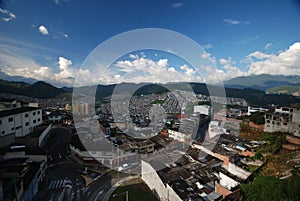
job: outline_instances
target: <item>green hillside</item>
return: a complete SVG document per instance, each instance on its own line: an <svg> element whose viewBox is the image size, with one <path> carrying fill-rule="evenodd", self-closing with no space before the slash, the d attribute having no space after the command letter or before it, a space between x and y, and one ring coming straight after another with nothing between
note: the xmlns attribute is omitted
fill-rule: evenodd
<svg viewBox="0 0 300 201"><path fill-rule="evenodd" d="M280 94L287 94L296 96L300 96L300 86L276 86L278 87L274 87L266 90L267 93Z"/></svg>

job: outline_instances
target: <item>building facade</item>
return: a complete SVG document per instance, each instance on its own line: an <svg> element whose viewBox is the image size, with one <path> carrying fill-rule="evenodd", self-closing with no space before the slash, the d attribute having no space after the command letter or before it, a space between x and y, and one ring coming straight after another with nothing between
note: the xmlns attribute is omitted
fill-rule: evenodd
<svg viewBox="0 0 300 201"><path fill-rule="evenodd" d="M10 141L16 137L23 137L29 134L34 131L35 127L41 125L42 121L42 110L41 108L29 107L25 107L23 108L18 108L10 110L1 111L0 114L0 145L5 145L13 142L14 141Z"/></svg>
<svg viewBox="0 0 300 201"><path fill-rule="evenodd" d="M288 132L300 137L300 109L285 107L279 107L281 108L276 108L274 112L272 113L267 113L265 116L265 122L264 131L272 133L273 132Z"/></svg>

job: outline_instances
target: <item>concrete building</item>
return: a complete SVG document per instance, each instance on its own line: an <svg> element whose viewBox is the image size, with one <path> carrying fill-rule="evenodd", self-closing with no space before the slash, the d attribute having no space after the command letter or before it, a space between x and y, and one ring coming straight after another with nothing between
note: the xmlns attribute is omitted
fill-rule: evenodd
<svg viewBox="0 0 300 201"><path fill-rule="evenodd" d="M247 114L249 117L252 113L259 112L266 112L270 109L265 108L261 108L248 106L248 110Z"/></svg>
<svg viewBox="0 0 300 201"><path fill-rule="evenodd" d="M300 137L300 109L285 107L279 107L281 108L276 108L274 112L265 114L265 122L264 131L267 132L273 133L274 132L288 132Z"/></svg>
<svg viewBox="0 0 300 201"><path fill-rule="evenodd" d="M198 106L194 106L194 113L198 113L203 114L209 116L211 115L211 107L208 105L196 105Z"/></svg>
<svg viewBox="0 0 300 201"><path fill-rule="evenodd" d="M0 111L7 110L9 110L19 108L21 107L21 103L15 99L0 98Z"/></svg>
<svg viewBox="0 0 300 201"><path fill-rule="evenodd" d="M25 107L23 108L18 108L10 110L5 110L0 112L0 145L7 145L14 142L15 137L23 137L29 134L34 131L37 126L41 125L42 121L42 109L40 108L29 107Z"/></svg>
<svg viewBox="0 0 300 201"><path fill-rule="evenodd" d="M169 129L168 130L168 136L171 138L180 142L190 142L192 139L192 135L190 134L183 133Z"/></svg>

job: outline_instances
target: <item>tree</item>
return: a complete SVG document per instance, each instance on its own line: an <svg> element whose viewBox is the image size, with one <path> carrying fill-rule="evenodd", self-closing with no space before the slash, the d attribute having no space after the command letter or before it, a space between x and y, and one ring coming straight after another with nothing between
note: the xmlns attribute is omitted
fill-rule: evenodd
<svg viewBox="0 0 300 201"><path fill-rule="evenodd" d="M253 113L250 117L250 121L251 121L256 124L264 124L265 122L264 113L260 112L257 112Z"/></svg>

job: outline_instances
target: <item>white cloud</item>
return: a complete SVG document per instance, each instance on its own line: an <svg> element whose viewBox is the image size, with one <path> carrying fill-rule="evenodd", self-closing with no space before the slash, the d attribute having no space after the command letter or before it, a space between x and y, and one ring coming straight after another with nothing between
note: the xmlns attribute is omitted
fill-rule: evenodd
<svg viewBox="0 0 300 201"><path fill-rule="evenodd" d="M0 8L0 13L2 13L5 17L2 18L3 21L8 22L12 20L12 19L16 19L16 15L14 14L10 11L3 9Z"/></svg>
<svg viewBox="0 0 300 201"><path fill-rule="evenodd" d="M189 77L191 77L197 72L192 68L190 68L185 64L181 66L180 65L180 69L185 71L185 75Z"/></svg>
<svg viewBox="0 0 300 201"><path fill-rule="evenodd" d="M201 46L203 49L209 49L213 48L213 45L211 44L205 44Z"/></svg>
<svg viewBox="0 0 300 201"><path fill-rule="evenodd" d="M206 59L210 58L211 54L207 52L203 52L201 55L201 58Z"/></svg>
<svg viewBox="0 0 300 201"><path fill-rule="evenodd" d="M54 36L52 37L56 39L63 38L67 38L70 36L68 34L61 32L56 32L58 31L54 32L52 35Z"/></svg>
<svg viewBox="0 0 300 201"><path fill-rule="evenodd" d="M38 29L41 34L45 35L49 35L48 29L43 25L40 25Z"/></svg>
<svg viewBox="0 0 300 201"><path fill-rule="evenodd" d="M101 80L105 82L106 84L126 82L133 82L137 83L144 82L163 83L172 82L195 81L201 81L201 78L195 76L196 72L193 68L191 68L185 64L179 67L178 70L174 67L169 65L168 59L164 58L155 61L151 59L142 57L138 57L137 55L128 55L132 58L136 58L132 61L125 60L121 61L117 61L114 65L114 68L105 72L103 76L102 74Z"/></svg>
<svg viewBox="0 0 300 201"><path fill-rule="evenodd" d="M272 43L267 43L264 48L265 49L267 50L268 49L272 46Z"/></svg>
<svg viewBox="0 0 300 201"><path fill-rule="evenodd" d="M215 57L211 57L211 54L207 52L203 52L201 55L201 58L205 59L209 59L215 66L216 63L216 58Z"/></svg>
<svg viewBox="0 0 300 201"><path fill-rule="evenodd" d="M231 59L233 58L229 57L228 59L222 58L219 59L219 63L221 64L221 69L217 69L216 71L216 75L217 73L220 79L221 77L223 80L227 80L232 78L235 77L247 75L247 72L239 70L241 69L235 66L236 62ZM209 78L214 79L215 74L214 74Z"/></svg>
<svg viewBox="0 0 300 201"><path fill-rule="evenodd" d="M170 72L176 72L176 71L174 67L170 67L170 69L169 67L167 71Z"/></svg>
<svg viewBox="0 0 300 201"><path fill-rule="evenodd" d="M59 57L58 64L58 68L56 71L57 66L53 66L51 67L39 64L34 60L30 56L32 53L25 49L20 48L7 45L0 44L0 63L1 69L0 71L5 73L11 76L21 76L27 78L33 78L37 80L40 80L48 82L58 86L72 86L77 72L76 68L71 68L72 62L64 57Z"/></svg>
<svg viewBox="0 0 300 201"><path fill-rule="evenodd" d="M70 1L68 0L54 0L54 2L57 6L58 5L62 2L60 1L66 2Z"/></svg>
<svg viewBox="0 0 300 201"><path fill-rule="evenodd" d="M138 55L130 54L129 53L129 57L132 59L136 59L139 58Z"/></svg>
<svg viewBox="0 0 300 201"><path fill-rule="evenodd" d="M242 21L231 19L223 19L224 22L231 25L247 24L251 24L250 23L249 21Z"/></svg>
<svg viewBox="0 0 300 201"><path fill-rule="evenodd" d="M172 4L172 7L175 8L179 8L183 6L184 4L182 2L179 2Z"/></svg>
<svg viewBox="0 0 300 201"><path fill-rule="evenodd" d="M262 52L255 52L248 55L247 57L251 57L251 56L255 55L257 60L252 61L249 65L249 73L252 74L267 74L288 75L300 75L300 42L297 42L293 44L287 49L278 53L277 55L261 53Z"/></svg>
<svg viewBox="0 0 300 201"><path fill-rule="evenodd" d="M56 80L63 80L70 79L74 79L76 74L77 73L75 69L70 68L71 64L72 66L72 61L67 59L63 57L59 57L58 63L60 71L57 73L55 75Z"/></svg>
<svg viewBox="0 0 300 201"><path fill-rule="evenodd" d="M73 67L73 63L70 59L60 56L56 65L50 66L38 63L32 58L32 54L28 49L5 45L0 43L0 61L1 71L12 76L22 76L28 78L32 78L46 81L58 86L72 86L78 72L78 81L76 85L107 84L126 82L133 82L137 83L144 82L160 83L175 82L199 82L216 83L222 80L227 80L239 76L244 76L252 74L269 74L292 75L300 75L300 42L296 42L286 49L275 54L269 54L259 51L252 52L243 58L244 64L248 70L242 70L232 58L221 58L217 60L214 56L212 65L200 66L197 70L185 64L180 66L171 66L168 58L157 58L154 60L134 54L128 55L130 59L118 61L103 73L99 71L90 69L77 69ZM204 53L198 57L205 59L211 57L210 53ZM218 68L213 65L216 64ZM202 75L203 79L198 73Z"/></svg>
<svg viewBox="0 0 300 201"><path fill-rule="evenodd" d="M247 55L245 60L248 61L252 62L254 60L260 60L267 59L272 57L272 55L266 54L259 51L254 51L256 52L251 53L248 55Z"/></svg>

